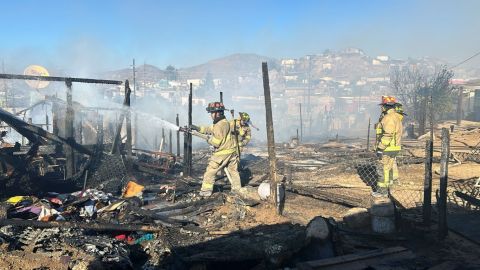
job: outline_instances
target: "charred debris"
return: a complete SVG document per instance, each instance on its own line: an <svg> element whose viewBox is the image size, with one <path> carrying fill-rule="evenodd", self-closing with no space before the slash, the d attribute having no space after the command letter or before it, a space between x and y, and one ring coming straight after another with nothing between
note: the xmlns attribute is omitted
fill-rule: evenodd
<svg viewBox="0 0 480 270"><path fill-rule="evenodd" d="M231 193L226 176L218 175L214 195L206 200L198 196L208 150L192 150L191 134L184 134L183 157L180 153L180 132L168 130L169 151L155 151L136 148L132 141L132 115L129 82L75 78L47 77L0 74L0 78L61 81L65 83L66 100L47 96L43 102L52 103L52 119L46 118L46 125L52 125L53 133L24 119L0 108L0 121L28 140L28 144L17 144L0 148L1 165L0 186L0 258L13 269L126 269L335 269L422 269L445 264L440 258L426 255L412 238L435 242L435 231L400 216L396 207L402 203L372 202L367 185L351 193L346 185L326 187L308 185L304 176L313 171L327 178L349 171L370 170L368 166L360 166L344 161L352 158L367 159L372 156L354 144L347 146L336 139L327 146L299 144L299 137L286 145L275 144L269 98L265 98L267 113L268 157L260 148L242 157L240 173L247 192L242 196ZM115 127L105 127L101 111L106 108L88 108L72 101L72 85L78 83L123 85L125 94ZM384 220L388 225L382 225L385 230L371 231L371 215ZM263 67L265 97L269 96L268 68L265 62ZM192 123L192 101L190 88L188 124ZM417 164L424 162L413 156L404 157ZM393 219L396 225L394 230L387 229ZM81 121L73 121L78 115L82 115ZM162 142L168 141L163 130Z"/></svg>

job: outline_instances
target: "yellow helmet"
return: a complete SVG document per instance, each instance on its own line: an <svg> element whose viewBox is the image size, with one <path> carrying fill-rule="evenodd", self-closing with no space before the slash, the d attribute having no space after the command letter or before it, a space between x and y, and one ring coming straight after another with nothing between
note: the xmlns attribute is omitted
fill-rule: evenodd
<svg viewBox="0 0 480 270"><path fill-rule="evenodd" d="M240 119L246 122L249 122L250 121L250 117L248 113L244 112L239 112Z"/></svg>
<svg viewBox="0 0 480 270"><path fill-rule="evenodd" d="M396 112L403 115L407 115L408 114L404 113L403 106L401 103L396 103L394 106Z"/></svg>

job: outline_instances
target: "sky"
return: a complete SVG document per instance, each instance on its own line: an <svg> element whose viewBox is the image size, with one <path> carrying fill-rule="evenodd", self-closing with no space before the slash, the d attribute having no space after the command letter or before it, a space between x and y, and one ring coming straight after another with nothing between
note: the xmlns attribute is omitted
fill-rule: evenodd
<svg viewBox="0 0 480 270"><path fill-rule="evenodd" d="M330 1L290 0L222 0L177 0L173 1L153 0L52 1L17 0L2 2L2 14L0 18L0 58L5 64L7 71L17 72L29 64L39 64L57 69L78 70L85 74L92 70L103 71L128 67L134 57L139 64L147 63L163 68L170 64L179 68L197 65L213 59L236 53L251 53L279 58L296 58L309 54L317 54L327 49L340 50L349 47L361 48L369 55L389 55L395 58L419 57L428 56L443 59L455 64L480 51L480 1L411 0L395 1L338 0ZM480 60L474 59L467 64L479 66Z"/></svg>

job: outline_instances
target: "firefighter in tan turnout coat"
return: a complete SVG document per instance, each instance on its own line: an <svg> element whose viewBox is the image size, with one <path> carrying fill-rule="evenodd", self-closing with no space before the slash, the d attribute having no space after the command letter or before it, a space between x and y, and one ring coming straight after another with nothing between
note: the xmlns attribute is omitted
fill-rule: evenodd
<svg viewBox="0 0 480 270"><path fill-rule="evenodd" d="M230 127L232 131L233 135L237 136L235 139L239 146L239 149L242 149L250 142L251 138L250 117L248 113L244 112L239 112L239 119L234 119L230 121Z"/></svg>
<svg viewBox="0 0 480 270"><path fill-rule="evenodd" d="M394 97L388 96L383 96L381 105L382 107L382 114L379 122L376 126L377 139L376 150L377 157L379 158L383 167L379 174L381 178L377 181L376 194L381 195L388 195L389 187L394 181L398 179L398 170L396 162L396 157L399 153L401 149L401 141L403 129L402 121L403 119L403 111L397 109L402 107L401 106Z"/></svg>
<svg viewBox="0 0 480 270"><path fill-rule="evenodd" d="M214 147L215 150L209 160L208 165L204 174L200 195L206 197L210 196L213 192L214 184L217 172L225 168L226 168L228 177L231 182L231 187L232 191L239 191L241 187L241 183L238 168L239 159L238 159L236 139L234 137L231 130L231 125L224 115L225 107L221 102L211 102L206 109L211 115L213 122L213 124L209 126L192 126L191 128L203 134L211 135L207 142Z"/></svg>

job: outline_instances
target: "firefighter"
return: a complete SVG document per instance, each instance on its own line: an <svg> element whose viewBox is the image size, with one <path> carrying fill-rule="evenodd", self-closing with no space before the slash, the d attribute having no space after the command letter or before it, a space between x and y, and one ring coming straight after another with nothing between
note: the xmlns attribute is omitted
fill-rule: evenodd
<svg viewBox="0 0 480 270"><path fill-rule="evenodd" d="M388 96L383 96L381 105L382 107L382 113L380 117L379 122L376 126L377 139L376 148L376 152L377 156L380 160L384 170L380 170L381 179L378 179L376 193L380 195L388 195L390 185L393 184L394 180L398 179L398 169L396 165L396 157L399 153L401 149L401 141L403 129L402 123L403 115L398 112L399 105L394 97Z"/></svg>
<svg viewBox="0 0 480 270"><path fill-rule="evenodd" d="M250 126L251 122L249 114L245 112L239 112L239 119L235 119L230 122L231 128L234 135L236 135L236 144L237 142L240 150L244 147L250 142L251 138L251 130Z"/></svg>
<svg viewBox="0 0 480 270"><path fill-rule="evenodd" d="M209 160L205 173L204 173L200 196L204 197L208 197L212 195L215 180L217 172L225 168L227 169L227 175L231 183L231 187L232 191L239 191L241 187L241 183L238 168L238 163L237 144L231 130L230 124L227 120L224 114L225 108L222 102L213 102L208 104L206 110L210 113L213 123L211 126L203 126L199 127L195 126L191 126L191 129L195 130L203 134L211 135L207 142L214 147L215 150Z"/></svg>

